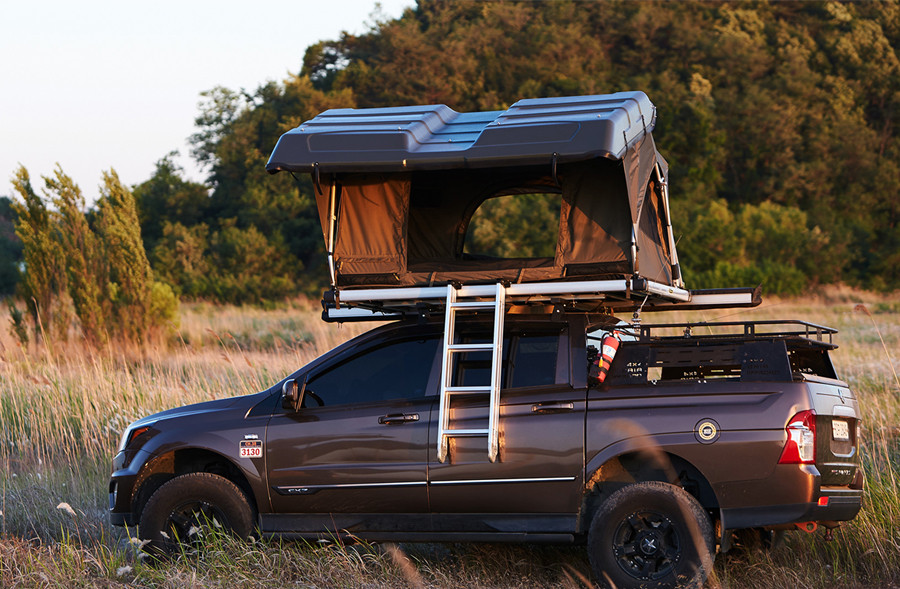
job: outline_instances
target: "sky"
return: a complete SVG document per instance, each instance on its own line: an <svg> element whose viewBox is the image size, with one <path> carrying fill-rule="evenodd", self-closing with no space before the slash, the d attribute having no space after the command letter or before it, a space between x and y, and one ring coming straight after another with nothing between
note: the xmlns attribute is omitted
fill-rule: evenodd
<svg viewBox="0 0 900 589"><path fill-rule="evenodd" d="M377 20L399 17L415 0L381 0L378 14L375 0L266 0L262 3L232 0L117 0L0 0L0 195L13 195L10 180L21 163L28 169L35 189L44 184L38 177L52 175L57 163L81 188L89 202L96 199L103 172L113 168L128 186L149 179L158 160L177 149L187 178L200 182L205 174L191 161L188 137L192 134L202 91L218 86L252 91L268 80L281 81L300 71L306 47L320 40L337 39L342 30L359 35Z"/></svg>

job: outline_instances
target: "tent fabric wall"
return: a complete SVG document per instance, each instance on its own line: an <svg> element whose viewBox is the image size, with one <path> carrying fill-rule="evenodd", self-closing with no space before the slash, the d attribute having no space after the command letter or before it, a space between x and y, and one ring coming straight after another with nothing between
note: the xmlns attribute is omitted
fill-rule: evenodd
<svg viewBox="0 0 900 589"><path fill-rule="evenodd" d="M665 284L672 284L672 279L671 259L668 250L668 238L665 227L661 188L655 175L645 190L641 217L638 224L637 243L640 254L638 271L641 276Z"/></svg>
<svg viewBox="0 0 900 589"><path fill-rule="evenodd" d="M408 269L414 270L420 267L426 271L444 269L458 259L462 241L465 236L465 227L461 226L469 211L489 180L482 170L451 170L414 173L411 194L409 226Z"/></svg>
<svg viewBox="0 0 900 589"><path fill-rule="evenodd" d="M337 185L337 233L334 253L338 286L414 286L460 282L571 280L630 276L638 269L641 275L671 285L671 266L660 186L652 169L658 163L652 139L635 146L622 161L600 158L559 165L556 181L549 173L550 166L536 166L372 174L342 174L332 177ZM554 258L490 258L466 256L462 244L473 212L488 198L496 195L560 191L560 225ZM329 195L318 193L317 203L327 242ZM632 260L631 236L636 236L640 260ZM646 182L639 192L633 190L636 182ZM637 161L650 157L650 163Z"/></svg>
<svg viewBox="0 0 900 589"><path fill-rule="evenodd" d="M337 270L342 274L354 275L377 274L398 274L405 271L406 261L406 231L409 203L410 183L409 174L350 176L342 179L338 210L338 228L334 254Z"/></svg>
<svg viewBox="0 0 900 589"><path fill-rule="evenodd" d="M556 260L558 266L567 268L567 273L584 274L605 274L609 272L625 273L630 266L631 226L626 186L618 163L607 160L593 160L576 164L570 164L562 168L563 200Z"/></svg>
<svg viewBox="0 0 900 589"><path fill-rule="evenodd" d="M632 221L635 225L639 222L644 201L646 187L657 162L657 152L652 135L646 134L633 145L627 148L623 161Z"/></svg>
<svg viewBox="0 0 900 589"><path fill-rule="evenodd" d="M326 251L329 247L328 239L329 233L328 219L329 211L330 188L333 180L329 175L326 182L322 182L318 185L313 181L313 187L316 204L324 240Z"/></svg>

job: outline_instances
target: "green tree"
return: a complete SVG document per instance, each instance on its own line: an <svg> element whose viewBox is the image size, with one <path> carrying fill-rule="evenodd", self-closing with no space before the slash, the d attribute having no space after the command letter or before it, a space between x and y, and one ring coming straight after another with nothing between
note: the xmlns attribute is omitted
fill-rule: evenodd
<svg viewBox="0 0 900 589"><path fill-rule="evenodd" d="M163 235L154 249L151 256L155 273L159 280L174 287L177 292L191 298L197 298L211 295L210 286L210 266L208 262L209 228L205 223L188 227L179 223L166 222L163 227Z"/></svg>
<svg viewBox="0 0 900 589"><path fill-rule="evenodd" d="M251 303L283 298L296 291L296 287L291 278L296 260L286 249L285 244L279 239L268 240L254 225L245 229L239 228L234 220L227 220L219 231L212 235L210 241L210 257L217 269L211 278L211 291L218 299L239 303Z"/></svg>
<svg viewBox="0 0 900 589"><path fill-rule="evenodd" d="M831 250L827 235L818 227L809 225L808 214L795 207L787 207L768 201L756 205L747 203L740 206L737 212L732 212L724 199L717 199L708 206L698 205L688 210L688 216L680 224L690 229L685 235L686 246L680 249L684 268L685 279L692 288L718 288L739 285L754 286L761 283L767 293L799 294L807 285L834 281L837 267L830 259Z"/></svg>
<svg viewBox="0 0 900 589"><path fill-rule="evenodd" d="M70 304L74 309L84 338L91 346L98 346L112 337L117 340L142 341L150 328L177 320L177 299L167 286L154 283L141 238L137 212L133 195L120 181L114 170L104 174L98 208L91 216L95 223L92 228L85 211L85 202L80 189L58 164L53 176L43 178L45 185L43 198L34 193L27 170L21 166L13 183L23 202L12 204L17 214L16 232L22 241L25 267L21 289L35 318L36 329L51 330L64 337L73 318L67 311ZM11 307L18 335L22 339L22 321Z"/></svg>
<svg viewBox="0 0 900 589"><path fill-rule="evenodd" d="M96 346L107 341L107 319L109 312L104 306L109 305L104 296L105 269L102 254L96 236L89 226L85 213L85 201L80 189L58 164L53 177L44 177L47 191L56 210L57 222L54 227L56 239L63 253L67 280L67 291L72 300L84 336L89 344Z"/></svg>
<svg viewBox="0 0 900 589"><path fill-rule="evenodd" d="M163 236L152 253L153 265L160 280L175 287L180 294L192 298L203 298L236 303L256 303L283 298L297 292L295 279L298 262L278 236L269 239L253 226L241 229L234 218L223 221L220 230L212 230L204 224L187 227L178 223L165 224Z"/></svg>
<svg viewBox="0 0 900 589"><path fill-rule="evenodd" d="M56 323L54 317L59 305L59 299L66 289L66 274L63 251L55 237L54 228L46 201L34 192L28 171L21 165L16 171L12 184L22 201L13 201L12 206L17 216L15 232L22 244L25 271L21 284L21 293L34 320L35 336L50 335ZM64 306L59 312L64 318L66 315ZM60 335L65 336L64 329Z"/></svg>
<svg viewBox="0 0 900 589"><path fill-rule="evenodd" d="M99 252L103 265L97 267L97 280L102 282L105 277L104 293L108 307L106 323L111 335L129 341L144 341L152 322L150 307L151 303L152 273L141 238L141 230L133 195L121 182L115 170L103 174L103 183L98 208L96 231Z"/></svg>
<svg viewBox="0 0 900 589"><path fill-rule="evenodd" d="M178 166L173 159L179 154L174 150L156 162L155 169L151 178L135 187L133 193L140 221L140 231L143 239L144 249L150 253L163 235L163 228L166 222L174 220L189 226L206 221L210 201L209 188L204 184L187 181L183 177L183 169Z"/></svg>

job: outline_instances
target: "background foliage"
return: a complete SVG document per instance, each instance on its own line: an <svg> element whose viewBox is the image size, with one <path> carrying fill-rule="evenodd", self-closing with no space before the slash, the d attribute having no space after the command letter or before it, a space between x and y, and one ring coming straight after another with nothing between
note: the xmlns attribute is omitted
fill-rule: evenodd
<svg viewBox="0 0 900 589"><path fill-rule="evenodd" d="M13 184L20 199L11 203L16 235L21 245L26 269L20 291L32 320L31 325L36 339L66 341L73 326L92 349L108 342L144 342L151 331L169 330L175 327L178 300L168 285L153 281L153 276L141 239L136 205L131 191L122 185L115 171L104 173L101 194L95 209L86 214L84 198L80 189L59 165L52 176L42 178L44 185L40 195L34 189L25 167L18 168ZM29 336L23 313L8 301L13 330L21 344L28 344Z"/></svg>
<svg viewBox="0 0 900 589"><path fill-rule="evenodd" d="M583 2L559 0L545 2L421 0L399 19L376 22L366 34L322 41L307 48L301 71L280 83L269 82L252 91L214 88L204 93L191 153L209 171L207 184L188 182L169 156L160 160L152 177L135 188L144 245L157 275L183 296L236 302L275 299L300 291L317 295L325 281L321 236L308 178L265 174L264 165L280 134L328 108L443 103L459 111L504 109L520 98L644 90L658 107L657 145L671 164L672 210L685 279L690 288L763 285L766 293L798 293L825 283L843 282L872 289L893 290L900 287L900 152L895 132L900 114L900 66L897 55L900 15L899 2ZM502 232L513 245L526 237L529 224L504 217L509 227L483 227L485 234ZM3 228L10 211L0 206L0 248L6 247ZM8 271L0 267L0 289L9 290Z"/></svg>

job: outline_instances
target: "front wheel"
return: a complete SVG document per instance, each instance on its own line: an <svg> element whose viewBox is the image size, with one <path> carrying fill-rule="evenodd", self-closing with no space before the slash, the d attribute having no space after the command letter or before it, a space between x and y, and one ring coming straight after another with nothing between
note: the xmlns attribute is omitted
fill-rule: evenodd
<svg viewBox="0 0 900 589"><path fill-rule="evenodd" d="M138 529L140 538L149 542L148 546L150 553L169 554L176 552L179 546L185 547L198 546L205 532L214 528L231 533L240 539L247 539L252 532L254 525L253 510L243 492L233 483L224 477L210 473L201 472L181 475L165 483L150 497L141 514Z"/></svg>
<svg viewBox="0 0 900 589"><path fill-rule="evenodd" d="M679 487L661 482L645 482L628 485L616 491L599 507L594 516L588 533L588 547L591 566L598 581L603 585L620 588L654 588L701 587L711 569L715 547L710 517L695 498Z"/></svg>

